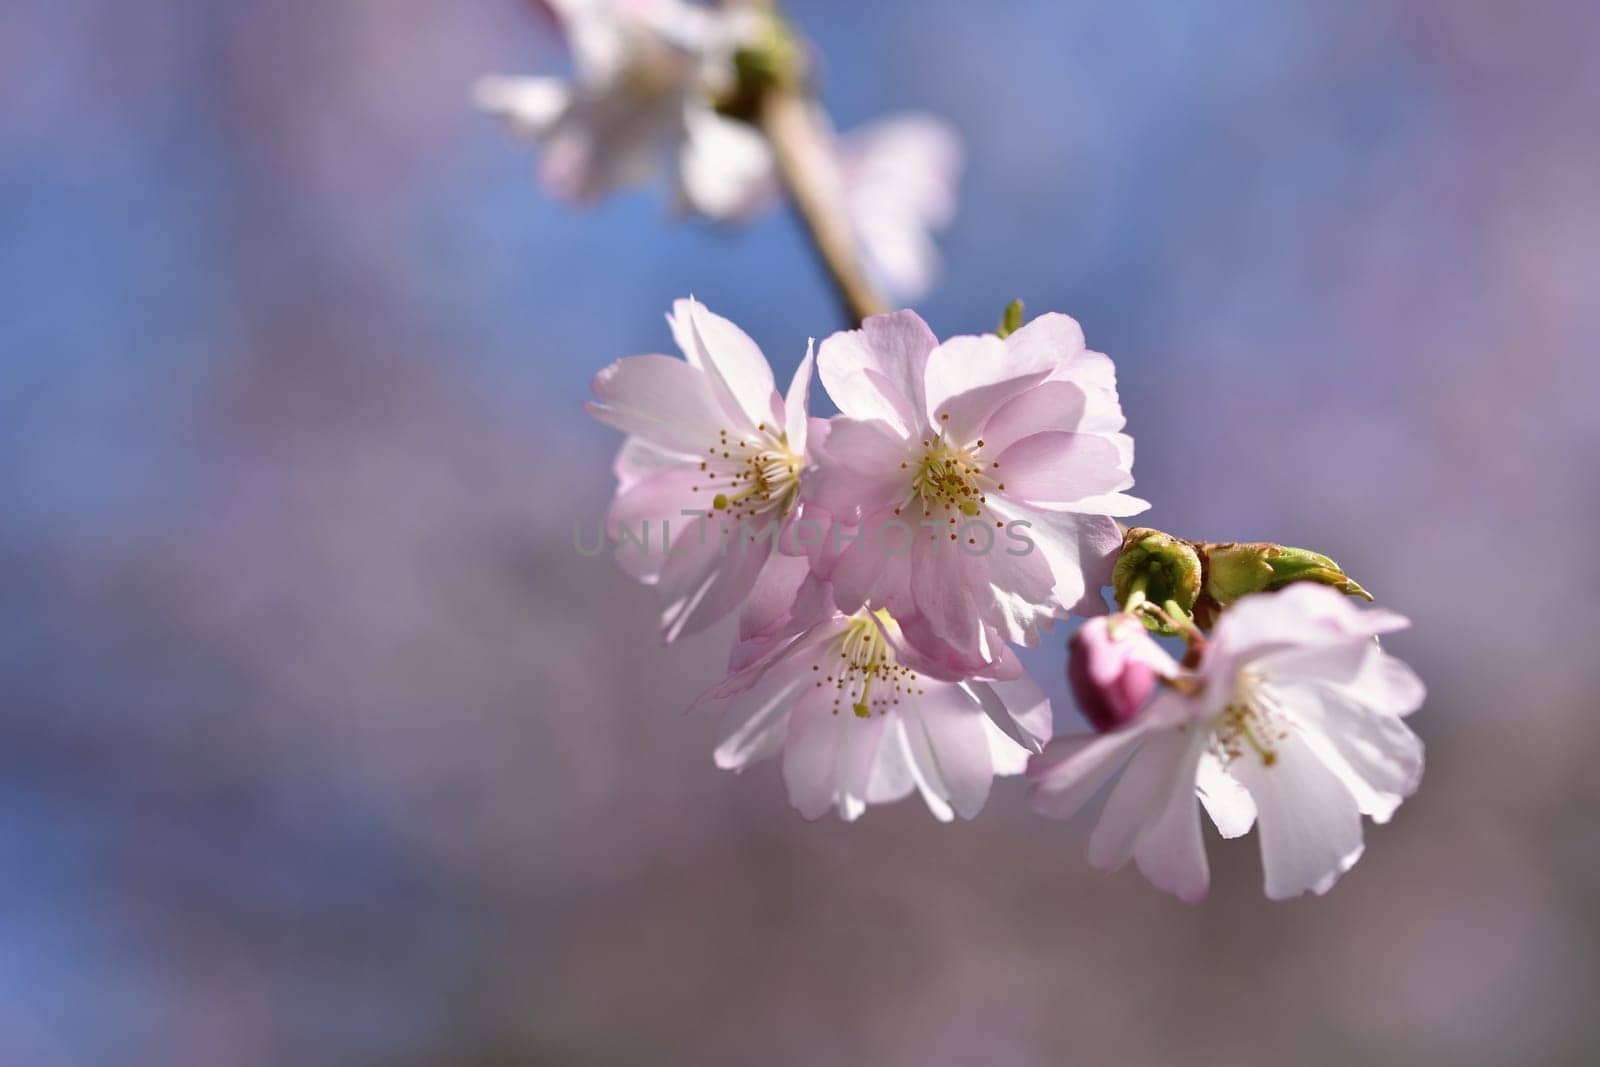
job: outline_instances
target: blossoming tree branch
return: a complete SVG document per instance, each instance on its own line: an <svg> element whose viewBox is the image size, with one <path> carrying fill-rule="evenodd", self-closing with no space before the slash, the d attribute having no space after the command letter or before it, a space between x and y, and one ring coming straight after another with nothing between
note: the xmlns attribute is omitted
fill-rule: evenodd
<svg viewBox="0 0 1600 1067"><path fill-rule="evenodd" d="M680 0L545 0L573 53L574 77L485 77L477 99L540 147L540 178L552 193L583 204L626 185L666 178L682 213L728 222L749 219L787 199L803 220L853 326L809 348L781 392L761 348L736 325L692 299L678 300L666 320L680 354L620 358L594 376L591 415L624 433L607 530L617 565L658 593L666 642L736 617L728 671L695 705L721 709L728 724L714 761L732 771L776 758L791 802L804 818L857 818L870 806L918 795L937 820L977 816L996 777L1021 776L1040 814L1070 819L1104 791L1087 858L1108 871L1132 861L1155 886L1193 902L1209 889L1202 811L1225 839L1257 830L1269 898L1326 892L1362 855L1364 816L1385 823L1421 780L1423 745L1403 720L1424 701L1423 683L1379 641L1405 625L1323 554L1272 543L1204 543L1124 522L1150 506L1131 494L1133 454L1110 357L1089 349L1076 321L1054 312L1026 321L1014 302L991 333L939 339L913 310L889 312L880 293L915 300L938 269L931 233L951 217L961 148L945 124L924 116L895 117L839 137L811 94L809 50L770 3L699 5ZM1069 640L1068 684L1091 730L1055 736L1052 709L1013 651L1074 616L1082 621ZM809 414L814 377L840 412L830 419Z"/></svg>

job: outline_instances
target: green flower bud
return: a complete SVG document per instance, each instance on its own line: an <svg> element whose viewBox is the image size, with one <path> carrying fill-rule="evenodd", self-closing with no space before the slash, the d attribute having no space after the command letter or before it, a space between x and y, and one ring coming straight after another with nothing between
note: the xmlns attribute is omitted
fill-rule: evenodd
<svg viewBox="0 0 1600 1067"><path fill-rule="evenodd" d="M1372 601L1372 596L1329 558L1309 550L1268 543L1201 544L1200 549L1206 560L1206 594L1221 608L1250 593L1275 590L1297 581L1312 581L1331 586L1344 593Z"/></svg>
<svg viewBox="0 0 1600 1067"><path fill-rule="evenodd" d="M1113 571L1114 596L1123 609L1138 614L1149 629L1170 636L1186 632L1151 613L1136 610L1147 601L1161 609L1173 623L1184 624L1189 622L1202 589L1203 567L1193 544L1163 532L1147 528L1133 528L1126 533L1122 549Z"/></svg>
<svg viewBox="0 0 1600 1067"><path fill-rule="evenodd" d="M1019 299L1015 299L1004 309L997 332L1002 340L1020 328L1024 322L1024 303Z"/></svg>
<svg viewBox="0 0 1600 1067"><path fill-rule="evenodd" d="M772 10L759 12L760 28L733 56L735 80L712 101L717 111L725 116L746 121L754 121L760 110L761 97L769 90L796 91L803 89L808 76L808 56L804 46L783 19Z"/></svg>

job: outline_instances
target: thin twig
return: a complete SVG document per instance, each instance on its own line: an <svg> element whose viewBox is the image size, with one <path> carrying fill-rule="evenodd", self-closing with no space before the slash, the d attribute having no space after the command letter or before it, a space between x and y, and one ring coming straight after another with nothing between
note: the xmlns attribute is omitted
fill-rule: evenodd
<svg viewBox="0 0 1600 1067"><path fill-rule="evenodd" d="M847 316L856 325L867 317L889 311L888 306L866 276L859 257L852 227L825 168L831 147L822 142L809 98L796 91L772 86L762 96L758 120L774 151L779 174L817 255L833 283Z"/></svg>

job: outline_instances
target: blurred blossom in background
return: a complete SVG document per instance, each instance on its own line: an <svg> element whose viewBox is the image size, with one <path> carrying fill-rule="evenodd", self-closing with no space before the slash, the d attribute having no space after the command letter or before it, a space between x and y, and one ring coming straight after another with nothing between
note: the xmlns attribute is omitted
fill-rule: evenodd
<svg viewBox="0 0 1600 1067"><path fill-rule="evenodd" d="M946 268L919 308L940 335L988 329L1011 297L1079 317L1092 345L1117 359L1151 523L1198 537L1270 539L1324 550L1417 626L1391 645L1427 679L1425 784L1329 897L1268 905L1252 845L1215 847L1212 897L1196 908L1082 862L1089 821L1045 822L1006 780L975 822L941 827L914 801L808 826L787 807L775 765L726 776L710 760L718 723L682 710L722 670L726 631L662 650L652 594L571 544L604 510L617 438L580 411L591 373L620 355L671 349L663 312L691 292L750 331L787 381L807 343L842 325L795 222L777 213L742 231L664 222L659 194L630 193L577 213L535 187L530 153L470 103L481 73L563 69L564 46L520 0L21 1L0 20L0 762L0 1063L25 1064L1164 1063L1571 1063L1600 1055L1599 671L1584 613L1600 590L1600 415L1600 182L1600 9L1589 3L1161 4L794 0L787 8L824 57L826 102L841 130L902 109L944 116L967 142L959 214L939 241ZM1026 657L1071 727L1060 634Z"/></svg>

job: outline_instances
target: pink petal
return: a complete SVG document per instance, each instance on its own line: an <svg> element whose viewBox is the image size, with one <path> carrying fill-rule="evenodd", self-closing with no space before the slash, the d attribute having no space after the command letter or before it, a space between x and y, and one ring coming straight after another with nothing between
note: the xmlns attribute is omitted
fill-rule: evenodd
<svg viewBox="0 0 1600 1067"><path fill-rule="evenodd" d="M812 376L814 357L811 345L808 341L807 351L795 373L785 397L784 404L785 412L784 429L789 449L797 455L805 456L807 446L809 418L809 390Z"/></svg>
<svg viewBox="0 0 1600 1067"><path fill-rule="evenodd" d="M1082 388L1070 382L1047 381L1012 398L997 408L982 428L983 452L984 457L997 456L1021 439L1045 431L1078 431L1088 402Z"/></svg>
<svg viewBox="0 0 1600 1067"><path fill-rule="evenodd" d="M926 737L929 751L937 769L937 776L954 811L963 818L971 819L982 809L990 790L993 774L986 729L987 717L956 686L935 683L926 685L926 693L913 699L907 714L908 728L915 730L919 725Z"/></svg>
<svg viewBox="0 0 1600 1067"><path fill-rule="evenodd" d="M1027 776L1031 801L1035 810L1050 817L1066 819L1075 815L1116 772L1135 749L1144 742L1149 725L1136 723L1120 731L1109 734L1086 733L1061 736L1051 741L1040 754L1029 761Z"/></svg>
<svg viewBox="0 0 1600 1067"><path fill-rule="evenodd" d="M909 443L897 434L887 422L839 418L832 421L825 443L815 448L817 466L806 474L802 487L805 497L836 517L851 519L860 510L892 506L910 495L910 477L908 471L900 468L901 462L910 462Z"/></svg>
<svg viewBox="0 0 1600 1067"><path fill-rule="evenodd" d="M1019 359L1032 362L1048 362L1053 368L1072 360L1087 349L1082 327L1072 317L1056 312L1050 312L1034 317L1005 339L1005 345Z"/></svg>
<svg viewBox="0 0 1600 1067"><path fill-rule="evenodd" d="M1157 888L1175 895L1186 903L1194 903L1204 898L1209 886L1209 868L1202 835L1199 806L1195 794L1197 764L1204 751L1204 743L1196 737L1187 738L1184 755L1166 784L1165 799L1158 813L1142 833L1134 848L1134 858L1139 869Z"/></svg>
<svg viewBox="0 0 1600 1067"><path fill-rule="evenodd" d="M1100 590L1110 583L1113 564L1122 542L1122 535L1114 520L1108 517L1028 508L1009 501L991 501L991 507L1002 520L1028 522L1026 529L1018 525L1013 532L1017 537L1026 537L1033 546L1032 554L1043 559L1055 582L1054 597L1072 613L1085 616L1104 614L1106 609Z"/></svg>
<svg viewBox="0 0 1600 1067"><path fill-rule="evenodd" d="M969 681L966 686L1002 733L1028 752L1039 752L1053 732L1053 716L1049 700L1033 678L1024 673L1017 678L1006 681ZM1014 659L1008 648L1007 653Z"/></svg>
<svg viewBox="0 0 1600 1067"><path fill-rule="evenodd" d="M1023 438L999 455L994 476L1005 484L1005 497L1044 507L1068 505L1089 497L1118 492L1131 486L1134 480L1121 466L1118 451L1110 441L1094 435L1064 432L1044 432Z"/></svg>
<svg viewBox="0 0 1600 1067"><path fill-rule="evenodd" d="M645 479L662 471L687 464L698 465L699 457L680 452L663 449L639 437L631 436L625 439L614 460L612 470L618 481L618 494L624 492Z"/></svg>
<svg viewBox="0 0 1600 1067"><path fill-rule="evenodd" d="M666 530L675 539L688 531L692 537L696 519L680 517L683 510L706 507L706 500L693 489L702 477L696 466L677 466L649 475L617 495L607 514L607 533L614 545L614 559L624 571L637 579L652 583L656 581L666 560Z"/></svg>
<svg viewBox="0 0 1600 1067"><path fill-rule="evenodd" d="M595 374L591 387L598 401L586 405L588 412L600 421L626 433L635 434L660 447L691 455L699 455L717 440L719 431L730 425L704 373L680 360L662 355L642 355L620 359Z"/></svg>
<svg viewBox="0 0 1600 1067"><path fill-rule="evenodd" d="M842 550L836 555L830 554L827 576L832 583L835 601L841 611L855 612L870 600L876 607L886 608L898 617L915 609L910 600L911 546L902 547L902 531L884 526L893 517L891 512L883 511L866 515L860 527L847 527L838 532ZM872 540L869 530L883 531L881 543ZM845 544L846 532L853 530L860 535ZM830 527L823 536L831 538L835 531Z"/></svg>
<svg viewBox="0 0 1600 1067"><path fill-rule="evenodd" d="M730 416L742 417L748 426L782 426L783 417L770 367L760 349L748 335L732 322L711 312L692 298L677 301L669 321L675 338L690 364L705 370L717 395Z"/></svg>
<svg viewBox="0 0 1600 1067"><path fill-rule="evenodd" d="M1108 797L1100 818L1090 837L1088 859L1092 866L1108 871L1120 868L1132 857L1140 836L1165 810L1191 746L1189 735L1174 730L1159 733L1136 753ZM1192 797L1195 777L1191 774L1186 785Z"/></svg>
<svg viewBox="0 0 1600 1067"><path fill-rule="evenodd" d="M937 345L937 339L919 316L909 310L866 319L861 330L836 333L823 341L818 353L818 369L822 382L842 414L859 420L880 419L890 422L903 434L913 433L922 423L924 379L928 356Z"/></svg>
<svg viewBox="0 0 1600 1067"><path fill-rule="evenodd" d="M851 724L844 721L845 715L832 715L830 691L804 687L800 698L790 712L782 756L782 774L792 805L808 820L818 819L833 806L836 793L838 754L842 739L841 729Z"/></svg>
<svg viewBox="0 0 1600 1067"><path fill-rule="evenodd" d="M740 770L753 763L776 755L782 748L787 729L786 714L808 681L800 671L773 671L756 686L730 701L726 716L735 725L714 752L714 762L721 769Z"/></svg>
<svg viewBox="0 0 1600 1067"><path fill-rule="evenodd" d="M772 540L764 537L752 540L730 521L706 519L703 538L698 524L674 539L672 550L661 569L659 587L668 604L663 613L663 636L669 643L684 635L700 632L733 611L746 599L771 551Z"/></svg>
<svg viewBox="0 0 1600 1067"><path fill-rule="evenodd" d="M1042 381L1054 367L1054 361L1038 350L1021 355L1011 352L997 336L958 336L941 343L928 357L926 381L926 409L930 425L958 444L966 445L977 439L984 424L1003 403Z"/></svg>

